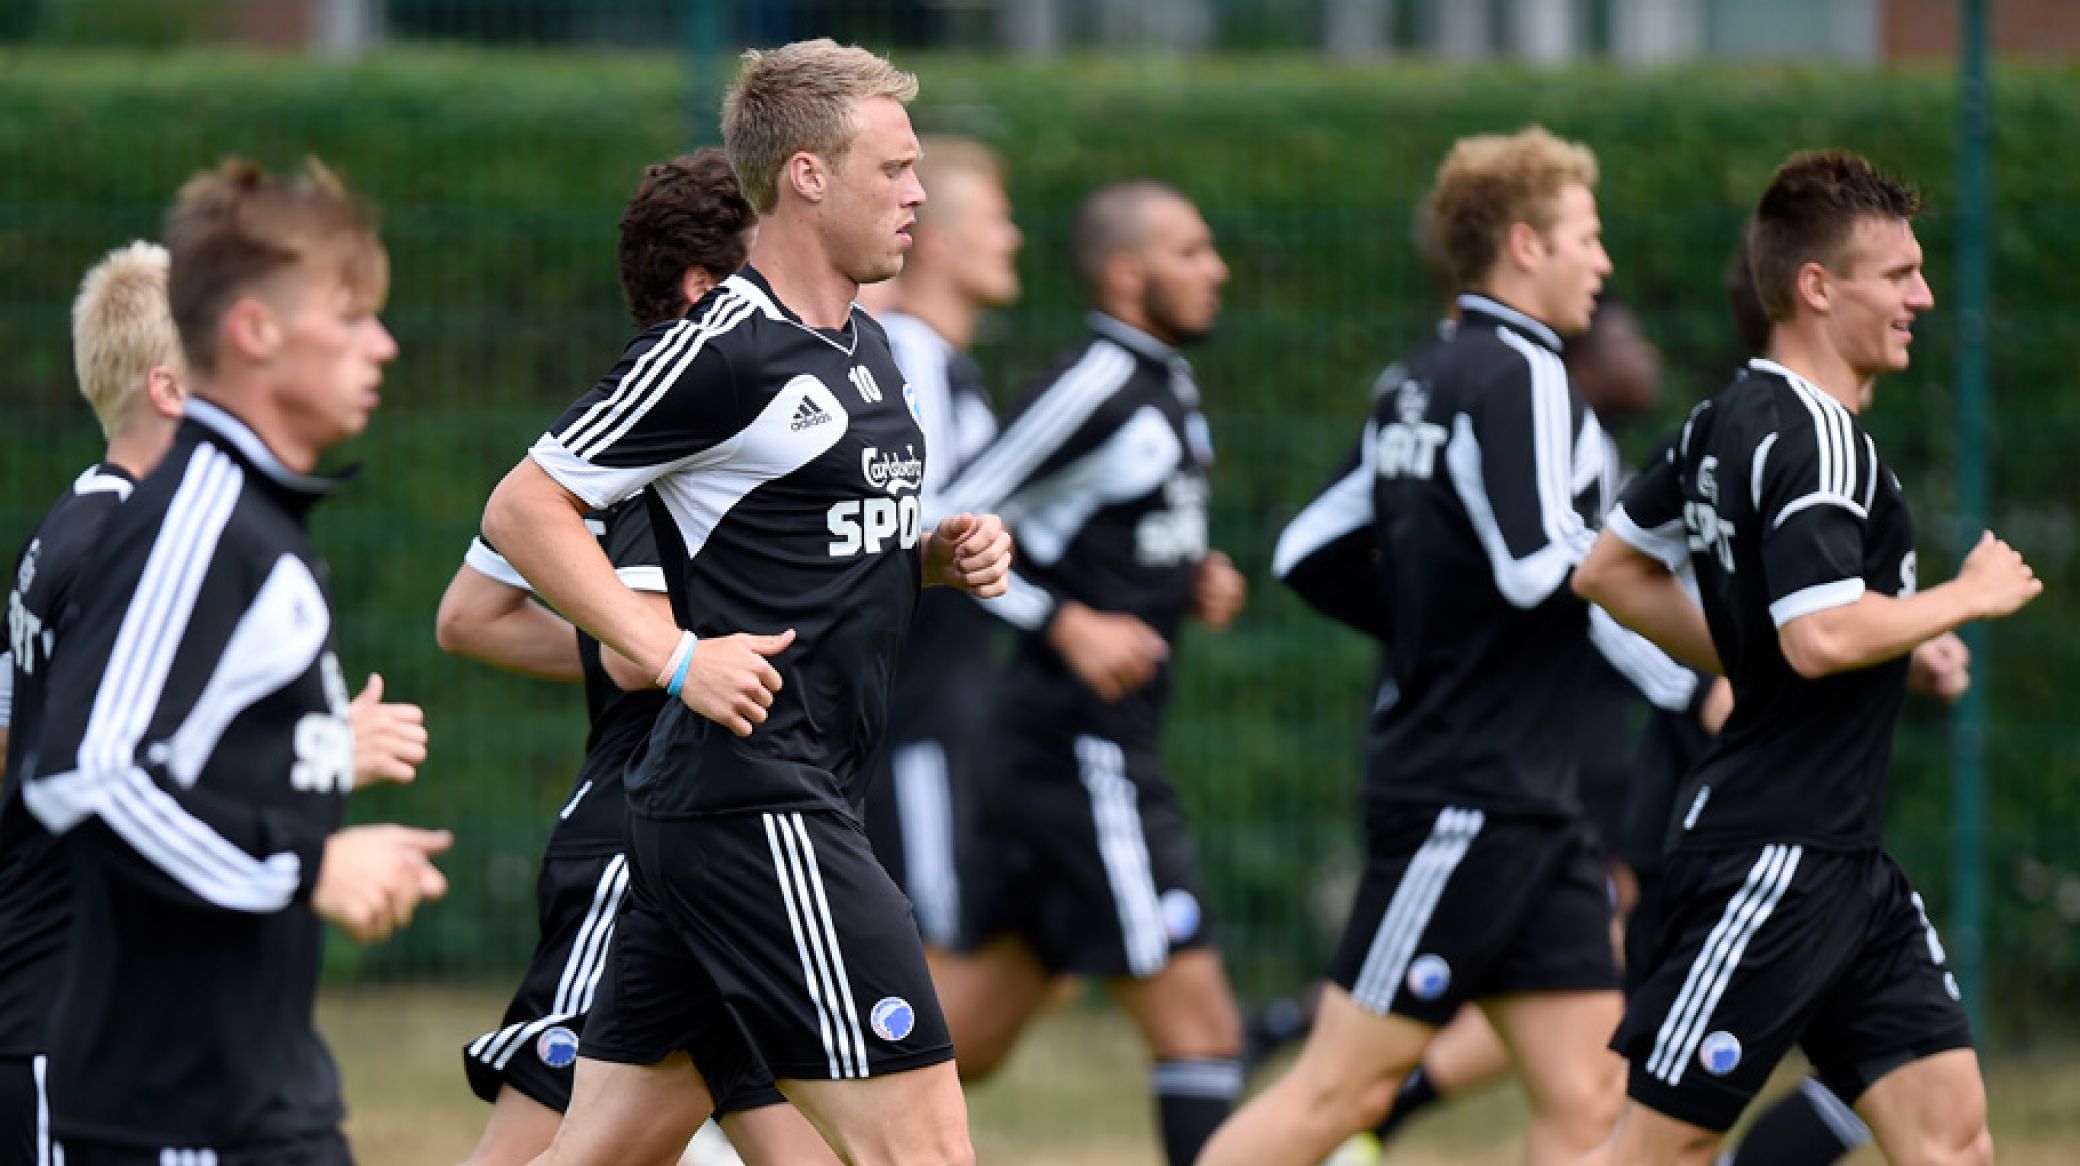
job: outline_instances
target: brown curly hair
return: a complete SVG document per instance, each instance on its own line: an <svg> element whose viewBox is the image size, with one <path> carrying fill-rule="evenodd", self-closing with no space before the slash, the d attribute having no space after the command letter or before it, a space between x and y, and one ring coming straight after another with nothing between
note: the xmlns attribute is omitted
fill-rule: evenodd
<svg viewBox="0 0 2080 1166"><path fill-rule="evenodd" d="M700 267L719 281L736 272L745 262L757 217L743 195L727 158L720 149L709 147L647 167L620 220L618 254L622 289L636 323L643 328L684 314L690 306L683 296L683 276L689 268Z"/></svg>
<svg viewBox="0 0 2080 1166"><path fill-rule="evenodd" d="M1441 165L1427 203L1440 248L1457 280L1457 291L1475 287L1490 274L1500 256L1510 227L1522 221L1543 235L1552 225L1555 201L1563 189L1575 183L1594 190L1599 176L1595 155L1582 143L1566 141L1536 125L1512 135L1477 135L1458 140Z"/></svg>

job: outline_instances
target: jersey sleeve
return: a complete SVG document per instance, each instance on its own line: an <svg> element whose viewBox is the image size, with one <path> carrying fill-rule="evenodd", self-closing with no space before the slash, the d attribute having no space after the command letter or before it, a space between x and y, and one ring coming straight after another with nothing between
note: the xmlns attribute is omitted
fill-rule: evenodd
<svg viewBox="0 0 2080 1166"><path fill-rule="evenodd" d="M516 590L532 593L532 588L523 576L481 534L472 538L464 557L465 565L495 582Z"/></svg>
<svg viewBox="0 0 2080 1166"><path fill-rule="evenodd" d="M52 663L42 763L23 788L25 804L53 834L77 833L78 843L124 878L181 905L238 913L271 914L308 895L316 880L329 830L307 816L255 803L244 791L214 785L209 761L226 731L247 709L307 672L327 650L331 618L322 590L308 566L291 554L218 565L219 545L232 503L192 471L170 508L138 577L97 579L83 602L82 624ZM352 736L342 716L320 716L317 723L280 727L296 734L300 759L306 735L314 737L311 764L326 763L325 773L280 773L282 785L345 789L352 778ZM198 693L168 700L170 677L207 675Z"/></svg>
<svg viewBox="0 0 2080 1166"><path fill-rule="evenodd" d="M1521 609L1536 607L1555 593L1587 551L1594 533L1574 502L1583 485L1597 487L1603 472L1597 443L1578 439L1577 429L1595 425L1573 394L1558 354L1506 333L1497 333L1522 359L1502 361L1488 383L1475 393L1466 411L1455 415L1446 450L1447 470L1490 562L1494 582L1505 600Z"/></svg>
<svg viewBox="0 0 2080 1166"><path fill-rule="evenodd" d="M1606 527L1628 546L1663 563L1672 571L1680 570L1690 557L1683 517L1683 499L1675 443L1671 440L1657 450L1628 484L1606 520Z"/></svg>
<svg viewBox="0 0 2080 1166"><path fill-rule="evenodd" d="M1271 571L1318 612L1365 633L1383 638L1388 634L1389 622L1374 530L1373 485L1376 475L1373 457L1378 423L1369 421L1356 447L1345 457L1330 485L1295 516L1278 538Z"/></svg>
<svg viewBox="0 0 2080 1166"><path fill-rule="evenodd" d="M633 591L664 594L668 589L652 527L652 518L648 499L639 496L624 501L609 511L605 519L605 547L607 555L622 583Z"/></svg>
<svg viewBox="0 0 2080 1166"><path fill-rule="evenodd" d="M14 685L13 657L11 650L0 650L0 730L10 729L12 722L12 701Z"/></svg>
<svg viewBox="0 0 2080 1166"><path fill-rule="evenodd" d="M1786 417L1778 431L1759 442L1748 477L1757 520L1770 616L1777 627L1810 613L1856 602L1866 590L1862 572L1865 527L1878 469L1874 447L1847 412L1829 403L1808 403L1810 413ZM1719 483L1721 491L1738 485Z"/></svg>
<svg viewBox="0 0 2080 1166"><path fill-rule="evenodd" d="M739 299L721 294L706 301L706 310L646 333L631 344L613 370L565 413L528 451L535 462L570 493L597 510L607 508L733 437L745 424L735 372L717 337L741 320Z"/></svg>

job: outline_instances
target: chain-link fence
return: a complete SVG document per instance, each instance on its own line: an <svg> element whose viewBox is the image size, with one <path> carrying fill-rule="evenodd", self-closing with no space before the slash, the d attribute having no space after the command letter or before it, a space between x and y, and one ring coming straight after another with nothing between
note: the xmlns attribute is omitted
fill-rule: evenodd
<svg viewBox="0 0 2080 1166"><path fill-rule="evenodd" d="M1201 204L1235 273L1217 339L1194 354L1218 444L1213 535L1253 580L1252 606L1231 634L1185 641L1168 760L1196 824L1231 971L1248 999L1298 990L1321 971L1358 867L1356 772L1374 650L1306 612L1267 577L1271 541L1355 436L1372 375L1429 333L1437 298L1409 241L1410 212L1454 136L1541 121L1598 149L1613 283L1667 357L1665 415L1722 384L1737 355L1718 280L1741 218L1782 155L1804 145L1851 145L1918 180L1935 208L1920 230L1942 302L1954 243L1954 83L1944 72L1699 64L1678 72L1439 65L1441 4L1053 2L1047 53L1012 28L1027 5L967 2L697 4L647 0L431 0L173 5L156 0L4 0L0 18L0 345L8 354L0 540L13 547L98 446L93 421L73 393L65 312L80 272L110 246L153 233L179 179L233 151L283 166L310 152L335 164L381 205L396 278L386 318L403 345L371 432L350 450L366 472L315 521L335 570L349 673L381 669L395 695L427 706L434 751L416 786L357 797L356 814L453 826L452 896L388 946L330 949L337 979L500 983L533 942L533 866L584 739L578 695L442 656L432 644L433 612L493 485L549 420L611 363L628 329L614 280L614 224L641 166L713 135L713 104L739 46L827 32L889 50L923 81L919 126L980 136L1009 159L1026 296L990 319L977 351L1002 403L1076 334L1080 312L1066 264L1067 219L1080 195L1107 179L1144 175L1173 182ZM1975 675L1990 690L1989 959L1993 1032L2011 1048L2067 1028L2080 970L2080 790L2064 687L2080 674L2080 603L2066 590L2080 547L2063 460L2080 435L2080 402L2064 385L2080 355L2080 292L2064 258L2080 252L2080 180L2058 146L2080 139L2080 79L2069 70L2009 67L1996 75L1993 525L2031 556L2051 590L2024 618L1998 628ZM1922 329L1912 370L1883 384L1869 422L1918 511L1927 580L1955 564L1954 319L1941 304ZM1892 799L1894 847L1939 908L1948 882L1948 750L1943 715L1918 705L1901 731ZM1569 3L1571 56L1602 56L1626 40L1626 3ZM1390 60L1338 65L1318 55L1326 31L1357 9L1371 14ZM1538 4L1491 4L1481 44L1518 57L1508 22ZM1193 39L1162 21L1210 21ZM1259 50L1243 56L1178 52L1203 47ZM1626 435L1636 454L1658 425Z"/></svg>

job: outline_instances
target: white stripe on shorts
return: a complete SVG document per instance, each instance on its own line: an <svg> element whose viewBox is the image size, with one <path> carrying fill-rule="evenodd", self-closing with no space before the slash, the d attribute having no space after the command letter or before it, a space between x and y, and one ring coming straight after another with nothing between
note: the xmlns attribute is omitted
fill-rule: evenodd
<svg viewBox="0 0 2080 1166"><path fill-rule="evenodd" d="M47 1057L38 1053L31 1062L36 1094L36 1166L53 1166L52 1147L50 1136L47 1085Z"/></svg>
<svg viewBox="0 0 2080 1166"><path fill-rule="evenodd" d="M1671 1086L1678 1084L1705 1035L1717 1003L1738 966L1745 947L1782 898L1793 877L1802 853L1802 846L1765 845L1739 891L1731 899L1692 964L1686 980L1660 1030L1647 1063L1648 1072Z"/></svg>
<svg viewBox="0 0 2080 1166"><path fill-rule="evenodd" d="M549 1014L529 1021L519 1021L481 1036L468 1047L466 1054L503 1071L517 1051L542 1029L588 1012L599 979L604 969L618 906L625 894L629 879L625 855L615 855L601 872L593 898L568 955Z"/></svg>
<svg viewBox="0 0 2080 1166"><path fill-rule="evenodd" d="M1092 736L1080 736L1075 743L1081 778L1089 794L1101 862L1114 898L1129 972L1140 979L1160 972L1169 960L1169 939L1151 866L1145 831L1138 810L1138 790L1126 775L1123 752L1119 744Z"/></svg>
<svg viewBox="0 0 2080 1166"><path fill-rule="evenodd" d="M1439 813L1430 835L1413 855L1385 912L1354 983L1351 996L1358 1005L1375 1014L1387 1015L1447 883L1484 824L1485 816L1480 810L1447 807Z"/></svg>
<svg viewBox="0 0 2080 1166"><path fill-rule="evenodd" d="M802 814L763 814L781 893L802 964L807 989L818 1016L832 1079L869 1077L867 1047L814 850Z"/></svg>

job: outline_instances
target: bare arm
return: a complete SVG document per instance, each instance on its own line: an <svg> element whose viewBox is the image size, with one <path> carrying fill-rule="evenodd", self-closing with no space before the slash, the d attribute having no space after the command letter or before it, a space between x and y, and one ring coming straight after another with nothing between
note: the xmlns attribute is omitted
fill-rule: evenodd
<svg viewBox="0 0 2080 1166"><path fill-rule="evenodd" d="M609 679L622 691L639 691L657 687L654 674L644 671L641 667L611 648L601 646L601 664ZM636 593L654 609L658 617L668 622L673 620L668 596L664 593L640 591Z"/></svg>
<svg viewBox="0 0 2080 1166"><path fill-rule="evenodd" d="M570 620L655 677L675 650L681 634L670 618L624 586L583 520L589 506L548 476L531 458L523 458L501 482L487 501L483 524L485 534L539 593Z"/></svg>
<svg viewBox="0 0 2080 1166"><path fill-rule="evenodd" d="M436 621L436 639L441 650L523 675L566 683L582 681L575 629L564 618L534 602L527 592L502 583L466 564L458 568L441 599Z"/></svg>
<svg viewBox="0 0 2080 1166"><path fill-rule="evenodd" d="M1681 661L1714 674L1724 673L1702 611L1663 561L1642 552L1608 529L1600 533L1583 562L1573 570L1572 585L1577 595L1604 608L1615 619Z"/></svg>
<svg viewBox="0 0 2080 1166"><path fill-rule="evenodd" d="M2022 557L2003 541L1986 531L1967 557L1955 579L1911 596L1891 597L1866 592L1853 602L1801 615L1783 624L1778 631L1781 650L1795 671L1807 679L1868 667L1908 654L1924 643L1973 620L1999 618L2017 611L2042 591L2042 583Z"/></svg>

